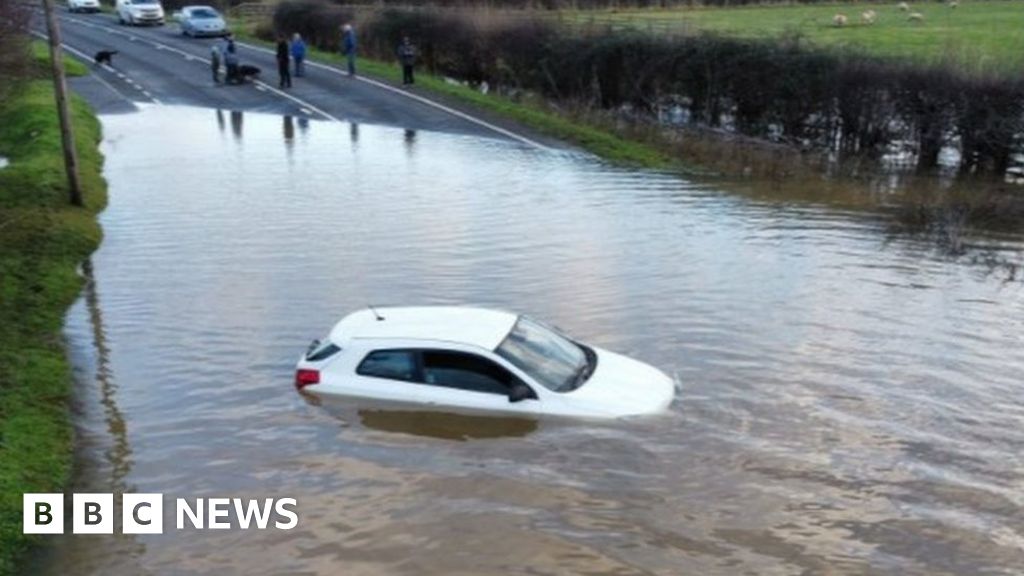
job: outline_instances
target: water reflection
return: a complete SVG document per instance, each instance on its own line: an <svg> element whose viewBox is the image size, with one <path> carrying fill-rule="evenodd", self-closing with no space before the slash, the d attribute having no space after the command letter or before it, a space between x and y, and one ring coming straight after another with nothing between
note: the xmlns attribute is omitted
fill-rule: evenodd
<svg viewBox="0 0 1024 576"><path fill-rule="evenodd" d="M359 410L360 422L365 426L374 430L449 440L463 441L477 439L510 438L523 437L535 431L539 425L536 420L520 418L507 418L491 416L476 416L439 412L417 411L375 410Z"/></svg>
<svg viewBox="0 0 1024 576"><path fill-rule="evenodd" d="M128 441L126 421L117 403L117 385L111 368L110 351L106 336L91 258L87 258L82 265L82 273L84 281L83 291L86 308L88 310L96 361L95 381L99 386L101 402L104 408L108 434L112 444L106 455L110 466L109 486L111 490L120 492L125 490L124 479L130 472L132 451Z"/></svg>
<svg viewBox="0 0 1024 576"><path fill-rule="evenodd" d="M124 552L105 540L61 539L40 574L142 573L124 566L129 561L153 574L245 573L360 574L733 574L746 573L1011 574L1024 564L1021 445L1024 291L936 254L927 242L887 237L885 221L872 214L749 195L730 195L668 175L615 169L582 157L541 153L503 142L417 131L412 157L403 131L362 125L353 151L353 126L322 122L291 144L301 178L281 158L282 118L247 115L244 166L232 139L219 139L207 112L165 108L103 119L111 206L101 215L106 239L92 262L104 294L92 307L102 312L104 372L117 407L82 414L81 428L126 436L88 454L106 474L82 474L81 491L104 491L110 477L136 491L192 495L256 494L299 498L301 522L296 532L176 532L146 539L146 548ZM586 341L629 354L663 368L682 382L682 400L664 417L603 424L481 419L345 402L337 406L305 402L290 383L296 355L340 317L368 302L484 305L516 310L546 319ZM79 305L68 320L71 351L93 348L88 307ZM190 169L167 179L153 176L171 158L190 158ZM997 240L1005 250L1020 250L1019 235Z"/></svg>
<svg viewBox="0 0 1024 576"><path fill-rule="evenodd" d="M416 131L408 129L404 131L403 143L404 142L407 157L412 157L415 151L416 137Z"/></svg>
<svg viewBox="0 0 1024 576"><path fill-rule="evenodd" d="M291 145L295 137L295 128L294 121L293 117L289 116L284 116L282 120L283 120L283 135L286 143Z"/></svg>
<svg viewBox="0 0 1024 576"><path fill-rule="evenodd" d="M238 141L242 141L243 131L243 114L241 111L233 110L230 114L231 129L234 136Z"/></svg>

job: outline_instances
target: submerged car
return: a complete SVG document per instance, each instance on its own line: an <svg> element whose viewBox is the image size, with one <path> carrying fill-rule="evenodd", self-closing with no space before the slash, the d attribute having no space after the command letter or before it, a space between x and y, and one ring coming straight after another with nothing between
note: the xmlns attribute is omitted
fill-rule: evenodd
<svg viewBox="0 0 1024 576"><path fill-rule="evenodd" d="M76 13L97 13L101 11L101 6L98 0L68 0L67 5L69 12Z"/></svg>
<svg viewBox="0 0 1024 576"><path fill-rule="evenodd" d="M223 36L228 33L225 20L217 10L209 6L185 6L175 15L180 25L182 34L190 37L213 36Z"/></svg>
<svg viewBox="0 0 1024 576"><path fill-rule="evenodd" d="M315 340L296 365L295 384L298 389L319 394L353 396L487 412L609 418L659 413L667 409L675 395L675 381L656 368L609 351L579 343L548 326L529 317L502 311L460 307L394 307L356 311L339 321L324 340Z"/></svg>

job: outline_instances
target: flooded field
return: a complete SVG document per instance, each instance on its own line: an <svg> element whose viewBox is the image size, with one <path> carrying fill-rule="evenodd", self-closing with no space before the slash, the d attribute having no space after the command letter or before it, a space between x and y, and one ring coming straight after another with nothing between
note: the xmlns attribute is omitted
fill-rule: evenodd
<svg viewBox="0 0 1024 576"><path fill-rule="evenodd" d="M943 257L926 241L890 236L883 217L796 202L754 201L666 175L610 168L589 158L468 137L196 109L156 107L134 114L103 117L110 196L103 245L84 269L91 283L68 317L66 332L80 381L76 415L81 441L74 491L159 492L169 497L295 497L300 525L292 531L175 531L153 536L77 536L52 539L33 570L43 574L534 574L928 574L1020 574L1024 563L1024 288L968 263ZM310 339L321 336L341 315L367 304L467 303L518 310L549 321L586 341L637 357L678 377L682 393L669 415L608 424L490 418L421 412L351 401L311 402L294 392L291 367ZM1002 238L997 248L1019 251L1022 239Z"/></svg>

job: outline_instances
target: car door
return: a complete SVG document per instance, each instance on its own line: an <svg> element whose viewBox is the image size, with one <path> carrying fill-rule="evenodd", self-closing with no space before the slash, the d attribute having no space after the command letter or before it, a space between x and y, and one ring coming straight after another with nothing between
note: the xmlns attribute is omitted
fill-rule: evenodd
<svg viewBox="0 0 1024 576"><path fill-rule="evenodd" d="M489 359L473 353L450 350L428 350L420 350L420 362L422 385L426 387L424 397L428 403L492 412L531 413L541 413L542 407L536 396L515 402L509 400L509 391L513 385L525 385L520 379L503 367Z"/></svg>

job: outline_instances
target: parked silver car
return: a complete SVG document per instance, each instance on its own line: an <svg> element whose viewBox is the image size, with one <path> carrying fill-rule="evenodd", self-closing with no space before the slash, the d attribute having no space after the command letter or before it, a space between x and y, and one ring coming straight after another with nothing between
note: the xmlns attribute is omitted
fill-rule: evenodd
<svg viewBox="0 0 1024 576"><path fill-rule="evenodd" d="M225 36L228 32L225 20L217 10L209 6L185 6L175 16L179 22L182 34L190 37L211 36Z"/></svg>

